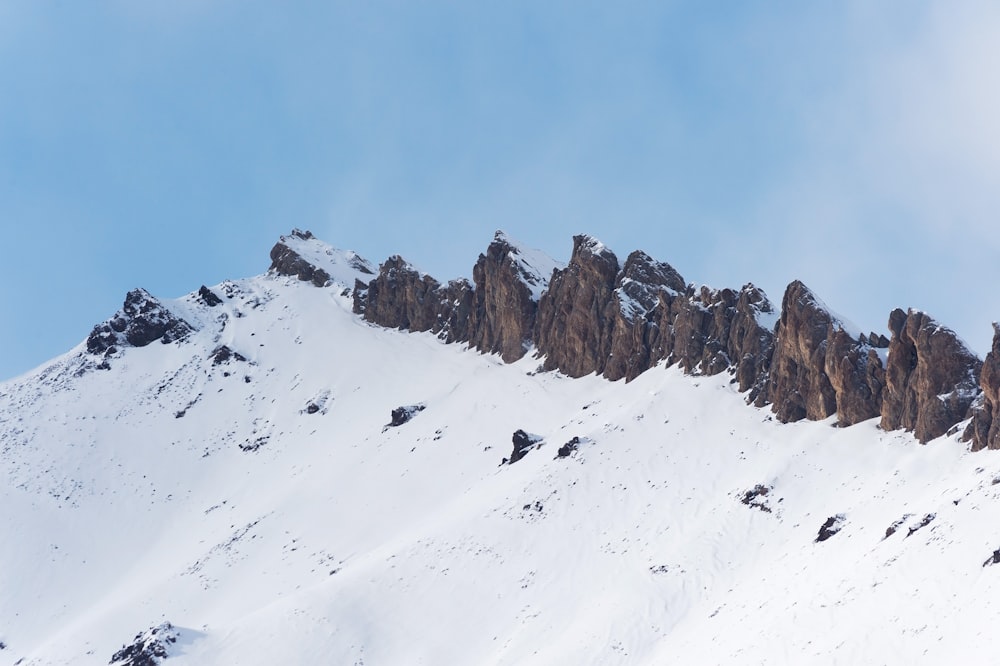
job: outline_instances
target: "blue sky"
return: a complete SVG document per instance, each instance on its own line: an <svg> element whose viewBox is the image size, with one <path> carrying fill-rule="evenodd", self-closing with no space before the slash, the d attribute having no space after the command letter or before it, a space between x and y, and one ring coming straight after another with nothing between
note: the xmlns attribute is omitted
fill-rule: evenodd
<svg viewBox="0 0 1000 666"><path fill-rule="evenodd" d="M269 249L279 235L297 226L377 262L398 252L442 280L467 274L498 228L565 261L575 232L595 234L623 258L637 247L673 264L688 280L720 287L756 282L778 303L787 282L801 278L834 308L863 328L883 331L891 307L920 307L958 331L981 355L989 349L992 320L999 318L1000 184L1000 10L985 2L584 2L259 2L252 0L110 0L92 3L0 0L0 223L2 227L0 377L15 376L72 347L119 307L127 289L140 285L165 298L267 269Z"/></svg>

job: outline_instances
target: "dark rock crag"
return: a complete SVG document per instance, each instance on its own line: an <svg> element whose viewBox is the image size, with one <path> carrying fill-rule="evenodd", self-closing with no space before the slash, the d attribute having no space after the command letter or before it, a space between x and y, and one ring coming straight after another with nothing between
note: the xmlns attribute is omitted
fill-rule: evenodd
<svg viewBox="0 0 1000 666"><path fill-rule="evenodd" d="M673 303L685 290L684 280L671 265L655 261L641 250L630 254L616 279L608 315L610 330L610 350L603 369L604 376L612 381L624 378L629 382L664 357L664 341L661 336L665 329L660 321Z"/></svg>
<svg viewBox="0 0 1000 666"><path fill-rule="evenodd" d="M281 275L293 276L302 281L308 281L318 287L323 287L330 283L331 277L325 269L317 266L301 255L289 245L289 239L296 239L302 241L309 241L315 238L311 232L294 229L288 237L282 236L270 252L271 264L269 269ZM368 274L373 273L367 262L352 253L347 253L354 256L348 260L350 267L361 273Z"/></svg>
<svg viewBox="0 0 1000 666"><path fill-rule="evenodd" d="M881 398L885 380L879 353L867 343L868 336L854 337L816 296L801 281L794 281L786 289L776 335L767 399L779 420L787 422L805 419L820 420L836 414L840 425L849 425L878 416L881 408Z"/></svg>
<svg viewBox="0 0 1000 666"><path fill-rule="evenodd" d="M573 251L568 267L554 272L546 292L539 301L539 312L534 334L539 354L544 355L544 369L558 370L571 377L603 372L611 350L612 299L619 270L618 260L614 253L589 236L579 235L574 237Z"/></svg>
<svg viewBox="0 0 1000 666"><path fill-rule="evenodd" d="M367 321L385 327L417 332L430 331L448 342L466 342L469 338L469 319L472 308L473 290L466 280L455 280L443 286L432 277L419 271L397 254L380 265L378 275L366 285L358 280L355 284L353 310Z"/></svg>
<svg viewBox="0 0 1000 666"><path fill-rule="evenodd" d="M270 257L272 261L270 269L282 275L294 276L303 281L308 281L319 287L325 286L330 281L330 275L324 270L312 264L287 245L283 236L271 250ZM304 240L310 240L315 238L310 231L292 230L291 236Z"/></svg>
<svg viewBox="0 0 1000 666"><path fill-rule="evenodd" d="M87 351L92 354L113 354L120 347L143 347L157 340L165 344L184 339L194 330L192 326L172 313L144 289L139 288L128 292L122 308L110 319L94 327L87 340Z"/></svg>
<svg viewBox="0 0 1000 666"><path fill-rule="evenodd" d="M915 437L923 443L946 433L954 425L967 418L970 407L978 395L981 362L950 329L940 325L925 313L911 310L907 313L897 309L890 314L889 325L891 335L886 372L886 387L881 413L881 427L886 430L904 429L913 431Z"/></svg>
<svg viewBox="0 0 1000 666"><path fill-rule="evenodd" d="M513 448L509 458L504 458L501 463L511 465L521 460L527 453L538 445L542 441L539 436L530 434L521 429L517 429L513 434L512 439Z"/></svg>
<svg viewBox="0 0 1000 666"><path fill-rule="evenodd" d="M517 260L520 251L511 244L503 233L498 231L485 253L480 255L473 269L473 280L475 285L469 330L469 345L486 353L498 353L505 362L513 362L522 358L530 347L539 303L533 298L532 287L538 286L538 276L528 273Z"/></svg>

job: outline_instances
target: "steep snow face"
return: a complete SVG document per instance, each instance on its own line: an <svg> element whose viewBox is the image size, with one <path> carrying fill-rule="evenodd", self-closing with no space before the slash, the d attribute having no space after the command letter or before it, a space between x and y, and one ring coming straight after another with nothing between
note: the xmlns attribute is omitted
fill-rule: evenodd
<svg viewBox="0 0 1000 666"><path fill-rule="evenodd" d="M768 412L747 407L724 375L700 379L657 368L626 384L537 372L537 358L510 364L420 335L371 327L352 315L346 296L287 277L267 276L213 286L222 303L210 308L193 295L164 304L196 328L182 341L123 349L105 371L89 363L83 346L18 380L0 386L0 657L20 665L106 664L132 645L155 655L159 639L168 664L612 664L989 663L994 657L991 637L1000 614L1000 459L990 452L971 454L950 438L919 446L908 434L880 432L873 421L839 430L829 421L779 425ZM500 465L518 428L540 438L516 464ZM391 427L394 409L411 407L408 420ZM818 532L830 522L840 529L818 543Z"/></svg>

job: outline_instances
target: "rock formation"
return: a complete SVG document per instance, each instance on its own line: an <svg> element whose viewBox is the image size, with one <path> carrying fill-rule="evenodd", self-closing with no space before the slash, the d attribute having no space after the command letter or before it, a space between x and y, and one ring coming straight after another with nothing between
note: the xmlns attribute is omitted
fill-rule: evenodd
<svg viewBox="0 0 1000 666"><path fill-rule="evenodd" d="M826 372L827 340L835 321L830 313L803 283L794 280L787 288L784 295L772 362L768 398L778 419L784 422L796 421L806 418L813 420L823 419L835 413L837 405L836 392Z"/></svg>
<svg viewBox="0 0 1000 666"><path fill-rule="evenodd" d="M443 287L433 277L419 272L401 257L396 255L381 264L378 274L369 284L356 283L354 294L354 311L363 316L365 320L384 327L408 330L415 332L430 331L441 336L449 342L458 342L468 340L468 326L472 303L472 289L466 280L453 281Z"/></svg>
<svg viewBox="0 0 1000 666"><path fill-rule="evenodd" d="M538 306L532 288L540 287L540 276L532 273L519 261L520 250L512 244L504 234L498 231L485 254L481 254L473 269L473 280L475 284L471 316L469 341L471 346L485 353L498 353L505 362L513 362L523 357L530 347Z"/></svg>
<svg viewBox="0 0 1000 666"><path fill-rule="evenodd" d="M664 331L671 333L661 325L662 313L669 311L670 303L685 291L685 281L670 264L656 261L643 252L636 251L630 254L616 279L609 309L605 308L610 330L610 347L603 371L604 376L612 381L624 378L628 381L638 376L664 357L664 342L661 338Z"/></svg>
<svg viewBox="0 0 1000 666"><path fill-rule="evenodd" d="M945 433L953 426L967 417L969 409L979 392L979 377L982 363L951 330L940 325L925 313L913 310L906 313L897 308L890 314L889 327L892 334L889 347L881 426L887 430L903 429L912 430L919 441L926 442Z"/></svg>
<svg viewBox="0 0 1000 666"><path fill-rule="evenodd" d="M112 318L94 327L87 340L87 351L92 354L114 353L118 347L143 347L157 340L165 344L185 338L194 330L192 326L171 312L145 290L139 288L128 292L122 308Z"/></svg>
<svg viewBox="0 0 1000 666"><path fill-rule="evenodd" d="M323 287L329 282L330 276L325 270L316 266L305 259L288 245L283 237L272 249L270 255L272 263L269 269L283 275L296 276L299 280L311 282L318 287ZM296 229L291 233L292 237L304 240L310 240L315 237L308 231L301 231Z"/></svg>
<svg viewBox="0 0 1000 666"><path fill-rule="evenodd" d="M610 315L609 309L619 269L618 260L614 253L597 240L585 235L574 236L574 246L569 264L565 269L554 271L547 291L541 297L534 334L535 342L540 354L544 356L544 366L548 371L557 369L571 377L603 372L611 349Z"/></svg>
<svg viewBox="0 0 1000 666"><path fill-rule="evenodd" d="M868 342L869 336L853 334L801 281L794 281L787 287L783 300L781 317L778 324L767 398L779 420L787 422L805 418L816 420L837 414L839 425L848 426L880 415L885 377L880 355Z"/></svg>

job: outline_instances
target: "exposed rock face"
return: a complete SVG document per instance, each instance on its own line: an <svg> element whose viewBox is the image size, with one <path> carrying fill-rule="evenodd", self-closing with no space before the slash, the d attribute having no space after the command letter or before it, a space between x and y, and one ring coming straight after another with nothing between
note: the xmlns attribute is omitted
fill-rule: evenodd
<svg viewBox="0 0 1000 666"><path fill-rule="evenodd" d="M729 335L728 354L735 366L735 376L740 392L749 392L747 401L762 404L766 397L766 389L770 374L770 367L774 350L775 326L778 318L773 306L763 291L748 283L740 291Z"/></svg>
<svg viewBox="0 0 1000 666"><path fill-rule="evenodd" d="M830 312L802 282L794 281L786 290L777 332L767 399L773 403L773 410L780 420L787 422L806 418L816 420L837 414L839 425L846 426L878 416L881 412L882 396L885 380L881 357L867 342L868 336L861 335L856 338Z"/></svg>
<svg viewBox="0 0 1000 666"><path fill-rule="evenodd" d="M831 326L828 337L824 370L834 390L839 425L848 426L880 415L885 384L885 373L881 359L877 351L859 340L854 340L844 329Z"/></svg>
<svg viewBox="0 0 1000 666"><path fill-rule="evenodd" d="M624 378L629 382L663 358L662 325L660 321L663 312L669 311L670 305L685 289L685 281L670 264L656 261L643 252L636 251L630 254L616 280L609 307L605 308L610 327L610 348L603 372L604 376L612 381Z"/></svg>
<svg viewBox="0 0 1000 666"><path fill-rule="evenodd" d="M557 369L572 377L579 377L604 370L611 348L611 315L609 309L619 269L617 257L597 240L585 235L574 236L574 247L570 263L565 269L554 272L547 291L540 300L534 335L539 352L545 356L544 367L549 370Z"/></svg>
<svg viewBox="0 0 1000 666"><path fill-rule="evenodd" d="M511 455L509 459L505 458L501 464L514 464L520 460L542 440L539 436L527 433L523 430L519 429L513 433L512 439L513 447Z"/></svg>
<svg viewBox="0 0 1000 666"><path fill-rule="evenodd" d="M473 278L475 285L469 332L469 345L487 353L499 353L505 362L513 362L523 357L531 343L538 305L530 288L537 283L538 277L527 272L518 260L518 249L510 244L502 232L498 232L485 254L481 254L473 269Z"/></svg>
<svg viewBox="0 0 1000 666"><path fill-rule="evenodd" d="M191 325L173 314L145 290L140 288L128 292L123 307L111 319L94 327L87 341L87 351L92 354L102 354L123 346L142 347L158 340L165 344L183 339L194 330Z"/></svg>
<svg viewBox="0 0 1000 666"><path fill-rule="evenodd" d="M835 413L837 403L835 390L826 372L827 338L831 331L833 319L827 309L820 305L811 291L802 282L794 281L786 289L776 336L776 344L771 366L771 374L768 397L779 420L786 422L795 421L805 418L816 420L823 419Z"/></svg>
<svg viewBox="0 0 1000 666"><path fill-rule="evenodd" d="M198 295L198 299L204 304L209 307L214 307L219 305L223 302L221 298L204 285L199 288Z"/></svg>
<svg viewBox="0 0 1000 666"><path fill-rule="evenodd" d="M981 370L980 383L982 394L974 408L973 419L964 434L964 439L972 442L972 450L989 449L1000 449L1000 325L994 323L994 334L991 352L987 354Z"/></svg>
<svg viewBox="0 0 1000 666"><path fill-rule="evenodd" d="M911 310L907 314L897 308L890 314L889 327L892 334L889 347L881 426L887 430L904 429L911 430L920 442L926 442L947 432L949 428L966 418L969 408L979 393L979 377L982 363L961 341L954 332L940 325L925 313Z"/></svg>
<svg viewBox="0 0 1000 666"><path fill-rule="evenodd" d="M453 281L443 288L433 277L419 272L397 254L382 264L376 278L363 288L359 283L355 286L354 311L362 315L366 320L381 326L416 331L431 331L451 342L468 340L469 318L472 307L472 289L468 282L463 280Z"/></svg>
<svg viewBox="0 0 1000 666"><path fill-rule="evenodd" d="M395 408L391 411L391 420L384 428L394 427L398 427L412 420L415 415L427 408L425 404L420 403L412 405L402 406Z"/></svg>
<svg viewBox="0 0 1000 666"><path fill-rule="evenodd" d="M272 262L270 269L283 275L296 276L299 280L312 282L316 287L323 287L329 282L330 276L326 271L312 264L284 243L282 238L272 249L270 255ZM295 229L291 235L302 240L310 240L314 238L310 231L302 231Z"/></svg>
<svg viewBox="0 0 1000 666"><path fill-rule="evenodd" d="M113 666L156 666L169 656L170 647L178 641L179 633L168 621L136 635L131 644L124 646L118 651L113 654L109 663Z"/></svg>

